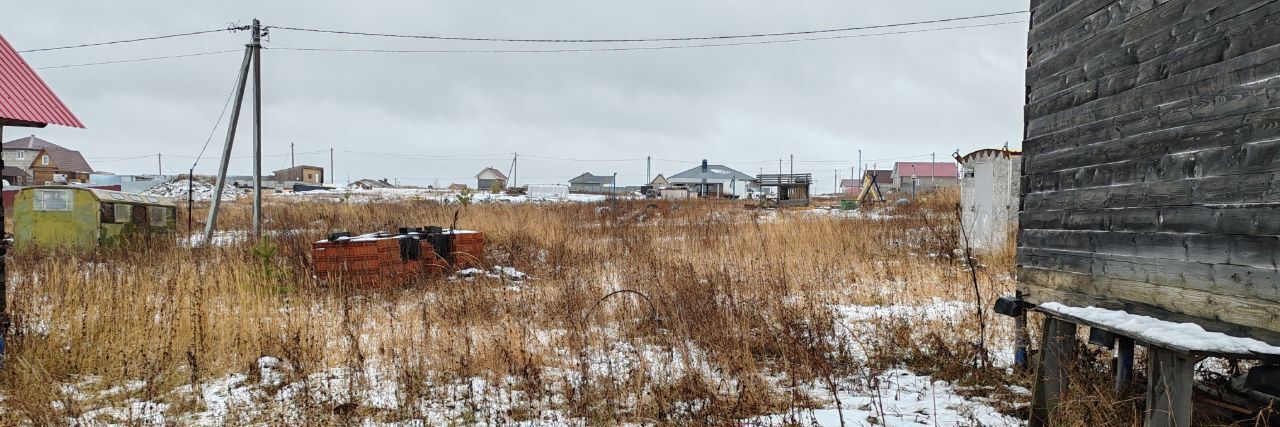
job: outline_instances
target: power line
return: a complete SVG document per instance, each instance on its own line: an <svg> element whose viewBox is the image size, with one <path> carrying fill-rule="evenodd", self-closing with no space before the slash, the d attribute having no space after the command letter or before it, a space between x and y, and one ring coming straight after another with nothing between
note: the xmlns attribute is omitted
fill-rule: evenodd
<svg viewBox="0 0 1280 427"><path fill-rule="evenodd" d="M219 127L238 85L239 85L240 74L238 71L227 96L221 111L199 153L196 157L190 169L193 170L201 159L217 129Z"/></svg>
<svg viewBox="0 0 1280 427"><path fill-rule="evenodd" d="M807 38L747 42L628 47L602 48L536 49L497 49L485 50L463 49L435 49L431 50L397 49L321 48L297 47L274 47L268 49L284 51L326 52L371 53L424 53L447 54L453 53L500 54L572 53L593 52L610 52L687 49L777 44L894 35L987 27L1023 23L1029 22L1022 20L960 26L943 27L901 31ZM38 67L34 69L57 69L174 59L240 52L240 49L161 56Z"/></svg>
<svg viewBox="0 0 1280 427"><path fill-rule="evenodd" d="M463 41L553 43L613 43L658 42L715 40L791 36L853 31L950 22L1004 16L1027 13L1026 10L1016 11L900 23L798 31L748 34L703 36L615 39L555 39L476 37L420 35L319 29L287 26L272 26L268 28L296 31L348 35L398 38Z"/></svg>
<svg viewBox="0 0 1280 427"><path fill-rule="evenodd" d="M602 48L533 49L499 49L487 50L465 49L456 50L442 49L421 50L417 49L379 49L333 48L283 47L272 47L271 50L292 51L381 53L432 53L443 54L454 53L509 54L532 53L564 53L642 51L705 48L793 43L815 41L919 33L986 27L1024 23L1029 21L1019 20L982 24L875 33L805 38L746 42L651 46Z"/></svg>
<svg viewBox="0 0 1280 427"><path fill-rule="evenodd" d="M230 26L226 28L223 28L199 31L146 37L93 43L89 43L43 48L23 50L17 51L20 53L29 53L69 49L109 45L138 42L189 36L226 31L231 32L239 30L245 30L250 27L244 26L236 27Z"/></svg>
<svg viewBox="0 0 1280 427"><path fill-rule="evenodd" d="M175 55L152 57L138 58L108 61L50 66L40 67L35 67L36 70L47 69L54 69L80 67L89 66L139 62L191 57L211 55L243 51L239 49L233 50L225 50L201 52L196 53Z"/></svg>
<svg viewBox="0 0 1280 427"><path fill-rule="evenodd" d="M614 159L588 159L566 158L544 156L532 155L526 155L528 158L544 160L581 162L618 162L641 161L645 160L645 158Z"/></svg>
<svg viewBox="0 0 1280 427"><path fill-rule="evenodd" d="M471 159L482 160L494 158L501 158L506 159L509 154L505 153L485 154L467 154L445 155L420 155L401 153L381 153L343 150L335 150L335 152L347 154L376 157L393 158L420 159Z"/></svg>

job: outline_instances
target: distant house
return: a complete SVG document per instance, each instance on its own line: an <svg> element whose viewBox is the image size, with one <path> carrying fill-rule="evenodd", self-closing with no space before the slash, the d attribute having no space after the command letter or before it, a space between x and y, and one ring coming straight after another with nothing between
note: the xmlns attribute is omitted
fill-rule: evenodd
<svg viewBox="0 0 1280 427"><path fill-rule="evenodd" d="M602 176L589 173L584 173L569 180L569 190L571 193L584 194L606 194L611 192L614 181L611 175Z"/></svg>
<svg viewBox="0 0 1280 427"><path fill-rule="evenodd" d="M476 175L478 190L501 190L506 188L508 179L502 172L492 167L487 167Z"/></svg>
<svg viewBox="0 0 1280 427"><path fill-rule="evenodd" d="M366 190L388 188L395 188L395 186L388 182L386 178L380 180L370 179L362 179L354 182L349 185L350 188L364 189Z"/></svg>
<svg viewBox="0 0 1280 427"><path fill-rule="evenodd" d="M462 191L469 190L469 188L466 184L454 183L448 186L448 190L453 191Z"/></svg>
<svg viewBox="0 0 1280 427"><path fill-rule="evenodd" d="M875 183L881 186L887 186L893 184L893 171L891 170L868 169L864 171L864 178L868 175L870 175Z"/></svg>
<svg viewBox="0 0 1280 427"><path fill-rule="evenodd" d="M1021 164L1021 152L1004 149L982 149L957 158L963 169L961 184L962 225L968 232L961 237L967 237L970 246L981 249L997 249L1010 238L1012 231L1017 229L1020 194Z"/></svg>
<svg viewBox="0 0 1280 427"><path fill-rule="evenodd" d="M704 159L701 165L674 175L666 180L674 187L687 188L694 194L704 197L717 197L724 196L741 197L758 190L760 186L756 178L723 165L711 165Z"/></svg>
<svg viewBox="0 0 1280 427"><path fill-rule="evenodd" d="M276 181L284 182L288 181L299 182L310 184L322 184L325 182L324 169L321 167L305 165L300 165L289 168L275 171L272 178Z"/></svg>
<svg viewBox="0 0 1280 427"><path fill-rule="evenodd" d="M840 179L840 191L843 196L853 196L857 195L861 187L859 180L855 179Z"/></svg>
<svg viewBox="0 0 1280 427"><path fill-rule="evenodd" d="M669 188L671 185L667 178L665 178L663 174L660 174L652 180L649 184L653 189L660 189Z"/></svg>
<svg viewBox="0 0 1280 427"><path fill-rule="evenodd" d="M17 167L30 176L30 185L40 185L56 183L88 183L93 170L80 152L63 147L33 136L27 137L3 143L2 157L6 165Z"/></svg>
<svg viewBox="0 0 1280 427"><path fill-rule="evenodd" d="M896 162L892 171L891 182L887 187L903 192L922 192L931 191L936 188L955 187L959 185L959 173L957 165L952 162Z"/></svg>

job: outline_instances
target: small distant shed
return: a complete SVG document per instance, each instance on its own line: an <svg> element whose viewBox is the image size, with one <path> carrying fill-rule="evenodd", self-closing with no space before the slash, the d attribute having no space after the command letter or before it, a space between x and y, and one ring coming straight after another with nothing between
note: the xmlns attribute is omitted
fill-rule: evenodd
<svg viewBox="0 0 1280 427"><path fill-rule="evenodd" d="M995 249L1006 243L1013 231L1017 229L1018 201L1020 197L1021 152L1004 149L983 149L955 158L962 166L962 178L960 182L962 211L962 238L967 238L970 247L980 249Z"/></svg>
<svg viewBox="0 0 1280 427"><path fill-rule="evenodd" d="M42 186L26 188L18 192L14 200L15 244L50 246L66 245L83 247L118 244L127 239L171 236L176 232L176 206L173 200L163 197L89 188L64 186Z"/></svg>
<svg viewBox="0 0 1280 427"><path fill-rule="evenodd" d="M396 186L392 184L386 179L362 179L354 182L349 185L350 188L355 188L368 190L375 189L395 188Z"/></svg>
<svg viewBox="0 0 1280 427"><path fill-rule="evenodd" d="M310 184L323 184L325 181L324 169L322 167L306 165L300 165L275 171L273 177L275 181L284 181L300 182Z"/></svg>
<svg viewBox="0 0 1280 427"><path fill-rule="evenodd" d="M664 175L660 173L648 184L654 189L659 189L668 188L672 185L669 181Z"/></svg>
<svg viewBox="0 0 1280 427"><path fill-rule="evenodd" d="M812 183L812 174L804 173L800 174L763 174L756 177L762 187L776 187L778 207L788 207L809 206L810 196L810 187Z"/></svg>
<svg viewBox="0 0 1280 427"><path fill-rule="evenodd" d="M659 198L666 200L682 200L691 198L692 194L688 188L663 188L656 190Z"/></svg>
<svg viewBox="0 0 1280 427"><path fill-rule="evenodd" d="M507 176L500 171L492 167L487 167L476 175L478 190L499 191L506 188L508 180Z"/></svg>
<svg viewBox="0 0 1280 427"><path fill-rule="evenodd" d="M614 183L614 178L610 175L597 175L587 172L585 172L569 180L569 191L574 193L587 194L602 194L611 192L612 186Z"/></svg>

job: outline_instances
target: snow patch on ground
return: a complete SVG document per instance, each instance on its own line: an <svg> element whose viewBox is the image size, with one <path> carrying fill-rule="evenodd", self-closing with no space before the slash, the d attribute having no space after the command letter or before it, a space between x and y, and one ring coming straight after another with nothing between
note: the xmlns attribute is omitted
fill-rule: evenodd
<svg viewBox="0 0 1280 427"><path fill-rule="evenodd" d="M842 387L838 394L840 409L832 402L822 409L785 414L775 414L745 423L749 425L804 425L841 426L841 417L847 426L946 426L969 425L992 426L1024 426L1022 421L1003 414L991 406L962 397L953 386L944 381L936 381L927 376L916 375L905 370L895 369L879 375L870 387Z"/></svg>
<svg viewBox="0 0 1280 427"><path fill-rule="evenodd" d="M187 201L189 181L184 177L178 177L144 191L142 194L166 197L179 201ZM195 181L191 183L191 193L195 201L212 201L215 190L215 184L197 177ZM231 201L247 194L247 190L229 184L224 187L221 199L225 201Z"/></svg>

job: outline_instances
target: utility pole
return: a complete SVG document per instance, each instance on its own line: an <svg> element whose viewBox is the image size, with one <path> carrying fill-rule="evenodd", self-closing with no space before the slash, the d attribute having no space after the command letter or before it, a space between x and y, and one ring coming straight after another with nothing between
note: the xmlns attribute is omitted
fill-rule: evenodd
<svg viewBox="0 0 1280 427"><path fill-rule="evenodd" d="M261 167L261 73L260 67L261 59L261 26L259 20L255 18L252 25L252 38L251 49L253 53L253 78L254 82L253 101L253 179L254 183L253 194L253 216L252 231L255 241L261 238L262 210L262 199L261 188L262 184Z"/></svg>
<svg viewBox="0 0 1280 427"><path fill-rule="evenodd" d="M511 186L516 186L518 183L517 179L518 177L518 152L513 154L513 164L512 181L513 185Z"/></svg>
<svg viewBox="0 0 1280 427"><path fill-rule="evenodd" d="M651 156L647 156L646 161L646 184L652 184L651 169Z"/></svg>
<svg viewBox="0 0 1280 427"><path fill-rule="evenodd" d="M794 175L794 154L790 155L790 174Z"/></svg>
<svg viewBox="0 0 1280 427"><path fill-rule="evenodd" d="M863 175L862 170L862 151L860 148L858 151L858 161L856 167L858 170L855 179L861 180Z"/></svg>
<svg viewBox="0 0 1280 427"><path fill-rule="evenodd" d="M911 202L915 204L916 198L916 194L918 178L917 177L916 168L914 164L912 164L912 176L911 174L912 183Z"/></svg>
<svg viewBox="0 0 1280 427"><path fill-rule="evenodd" d="M161 153L157 153L157 162L158 170L157 168L158 174L159 176L163 176L162 163L162 155Z"/></svg>
<svg viewBox="0 0 1280 427"><path fill-rule="evenodd" d="M331 184L336 184L336 177L334 169L334 150L331 146L330 151L330 166L329 175Z"/></svg>
<svg viewBox="0 0 1280 427"><path fill-rule="evenodd" d="M296 167L295 154L295 144L291 141L290 146L291 168Z"/></svg>
<svg viewBox="0 0 1280 427"><path fill-rule="evenodd" d="M236 130L243 100L251 61L254 57L254 46L250 43L246 48L240 71L240 77L235 91L236 95L227 129L227 133L217 179L209 213L205 228L203 242L207 243L211 240L216 224L221 201L221 196L225 187L225 182Z"/></svg>
<svg viewBox="0 0 1280 427"><path fill-rule="evenodd" d="M931 153L931 178L930 185L931 189L936 188L936 153Z"/></svg>
<svg viewBox="0 0 1280 427"><path fill-rule="evenodd" d="M835 169L834 171L835 173L834 177L833 194L838 194L840 193L839 188L839 169Z"/></svg>

